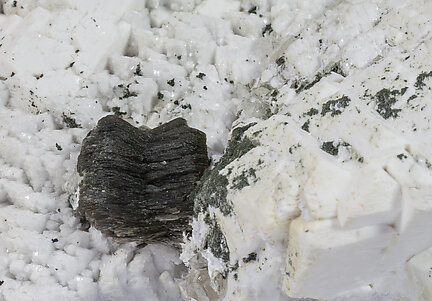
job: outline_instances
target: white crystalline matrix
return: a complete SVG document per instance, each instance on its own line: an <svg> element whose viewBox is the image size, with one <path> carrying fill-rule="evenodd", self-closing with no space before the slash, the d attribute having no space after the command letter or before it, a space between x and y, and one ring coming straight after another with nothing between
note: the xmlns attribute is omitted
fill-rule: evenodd
<svg viewBox="0 0 432 301"><path fill-rule="evenodd" d="M424 15L415 20L408 16L417 9L414 4L340 2L326 5L316 18L291 23L278 32L278 45L266 70L250 84L249 97L241 106L242 111L224 155L216 165L213 177L205 178L200 191L195 197L196 206L195 229L184 251L184 260L190 258L192 270L202 269L202 262L208 262L208 272L213 280L207 286L220 290L219 298L226 300L265 299L280 288L290 297L328 300L432 300L430 275L432 238L430 228L432 213L432 159L430 133L431 119L431 69L429 31L431 6L426 4ZM401 34L389 28L397 16ZM225 192L214 194L214 186L228 186ZM412 29L419 24L427 28Z"/></svg>
<svg viewBox="0 0 432 301"><path fill-rule="evenodd" d="M0 253L0 300L220 300L292 300L299 297L326 300L432 300L432 236L430 228L432 209L431 96L432 78L431 33L432 3L425 1L376 0L355 1L219 0L1 0L0 5ZM192 232L180 256L176 250L154 244L141 249L132 244L117 245L94 228L84 229L68 204L76 202L76 189L80 180L75 167L82 140L99 119L112 113L135 125L152 127L181 116L190 126L205 132L214 167L207 177L209 185L197 192ZM191 268L185 274L180 258Z"/></svg>

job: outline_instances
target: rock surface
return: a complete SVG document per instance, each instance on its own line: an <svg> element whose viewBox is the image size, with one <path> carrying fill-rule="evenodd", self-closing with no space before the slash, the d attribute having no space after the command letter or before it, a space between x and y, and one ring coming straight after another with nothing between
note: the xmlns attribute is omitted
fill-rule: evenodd
<svg viewBox="0 0 432 301"><path fill-rule="evenodd" d="M80 179L75 167L82 140L104 115L115 113L136 126L155 127L177 117L184 117L189 125L206 133L209 155L217 160L227 145L228 135L238 115L260 118L261 113L291 114L289 131L313 137L319 144L307 148L349 165L359 164L359 171L348 170L356 189L350 191L349 201L334 202L339 182L334 186L325 171L332 170L343 179L344 169L327 158L312 166L300 210L302 214L275 236L267 230L275 215L282 222L290 210L282 196L296 196L293 178L294 172L267 168L268 172L260 171L252 159L234 185L237 189L226 188L234 213L223 219L234 227L211 218L209 226L198 214L193 231L199 243L209 227L214 233L210 246L223 234L242 230L237 242L243 249L235 253L232 236L227 235L230 262L228 268L207 249L200 249L208 269L197 260L197 272L187 276L206 284L217 269L229 269L227 291L214 290L228 301L258 300L291 301L282 290L297 296L338 295L328 301L432 300L432 244L428 230L431 226L431 177L424 169L431 166L432 82L431 30L432 1L416 0L349 1L243 0L172 0L125 0L120 7L117 0L17 0L4 0L0 26L3 35L0 59L0 253L0 299L25 301L37 297L41 300L182 300L177 289L173 268L179 259L174 250L151 244L142 249L113 243L94 228L83 232L70 207ZM403 256L394 256L365 284L361 282L374 260L356 260L361 250L373 255L376 238L362 228L379 230L374 235L387 235L386 224L397 229L393 248L387 246L382 251L404 251ZM353 264L354 277L348 277L340 262ZM357 241L344 240L345 247L334 244L353 234L359 234ZM273 140L272 144L290 149L282 136ZM264 153L275 155L283 168L285 160L272 149ZM200 293L190 297L204 301ZM198 281L191 286L199 293ZM259 145L250 151L251 155L260 149ZM233 222L241 219L241 228ZM280 172L280 182L273 179ZM297 238L287 242L287 235ZM404 259L415 253L405 264Z"/></svg>
<svg viewBox="0 0 432 301"><path fill-rule="evenodd" d="M263 295L266 291L257 284L274 276L268 285L277 285L281 279L287 295L294 298L312 298L320 300L347 300L347 295L384 288L394 282L407 287L425 286L428 275L425 263L430 259L431 233L425 230L431 227L432 207L431 194L432 172L428 139L413 139L410 135L388 126L389 120L380 114L373 114L364 107L364 100L353 95L341 106L335 103L344 97L337 96L323 97L291 104L290 110L281 110L269 118L245 120L234 127L229 144L223 156L212 171L206 173L193 195L195 206L195 219L191 238L184 248L183 260L190 262L193 273L201 272L203 264L196 265L194 261L204 258L208 265L211 287L217 287L222 300L232 300L241 294L250 300L255 295ZM402 116L408 112L423 115L428 106L423 100L424 109L404 108L397 112ZM307 131L303 126L305 118L311 120ZM410 121L409 117L394 120L400 123ZM276 256L284 249L285 256Z"/></svg>
<svg viewBox="0 0 432 301"><path fill-rule="evenodd" d="M204 133L188 127L184 119L178 118L151 130L138 129L116 116L111 115L102 118L84 140L78 160L78 171L83 178L80 184L78 212L98 229L119 241L135 241L139 243L149 243L162 242L174 245L181 240L184 231L188 230L190 219L193 209L193 203L187 198L209 163L207 155L206 138Z"/></svg>

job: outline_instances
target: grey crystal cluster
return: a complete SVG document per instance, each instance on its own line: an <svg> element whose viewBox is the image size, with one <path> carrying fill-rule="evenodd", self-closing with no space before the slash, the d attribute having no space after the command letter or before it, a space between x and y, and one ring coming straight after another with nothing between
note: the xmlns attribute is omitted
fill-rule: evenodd
<svg viewBox="0 0 432 301"><path fill-rule="evenodd" d="M116 116L107 116L98 121L97 125L84 139L78 161L78 171L82 178L79 188L79 200L78 213L99 230L121 242L134 241L140 244L144 244L160 242L175 245L182 240L184 232L190 230L190 220L193 213L193 203L188 197L209 164L205 134L198 130L188 127L184 119L178 118L151 130L138 129Z"/></svg>

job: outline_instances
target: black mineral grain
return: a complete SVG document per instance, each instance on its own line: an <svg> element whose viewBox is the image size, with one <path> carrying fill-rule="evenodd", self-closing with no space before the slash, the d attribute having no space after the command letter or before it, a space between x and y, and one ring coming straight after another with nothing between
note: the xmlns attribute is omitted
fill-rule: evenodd
<svg viewBox="0 0 432 301"><path fill-rule="evenodd" d="M175 245L182 240L183 234L191 229L189 223L193 213L193 203L188 197L209 164L205 134L198 130L188 127L184 119L179 118L150 130L138 129L116 116L107 116L98 121L97 125L84 139L78 161L78 171L82 178L79 188L79 200L78 213L96 228L120 242L134 241L140 244L157 243L161 242Z"/></svg>

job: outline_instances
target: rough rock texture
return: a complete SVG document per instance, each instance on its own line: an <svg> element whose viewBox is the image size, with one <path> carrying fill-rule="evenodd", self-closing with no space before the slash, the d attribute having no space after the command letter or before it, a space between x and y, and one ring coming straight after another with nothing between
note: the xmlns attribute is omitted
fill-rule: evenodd
<svg viewBox="0 0 432 301"><path fill-rule="evenodd" d="M84 139L78 161L78 172L83 178L80 184L78 212L98 229L120 241L135 241L139 243L149 243L160 242L175 244L181 240L184 231L188 230L190 218L193 211L193 203L188 200L188 196L209 164L205 134L195 129L189 128L185 120L180 118L176 119L151 130L137 129L117 116L107 116L98 121L97 125Z"/></svg>
<svg viewBox="0 0 432 301"><path fill-rule="evenodd" d="M426 287L430 287L430 265L432 238L429 228L432 224L432 169L430 147L430 108L428 100L419 89L423 74L418 74L410 87L405 79L395 79L392 87L374 86L367 95L351 92L354 86L338 86L334 93L321 95L317 92L329 86L332 79L327 79L304 91L301 98L263 121L253 118L237 121L225 153L214 169L206 174L194 194L195 208L192 236L183 249L182 259L191 266L192 276L202 273L206 261L210 280L202 283L207 298L212 301L209 286L219 293L218 300L267 300L270 292L282 287L286 295L280 298L310 298L321 300L412 300L408 298L387 297L386 292L393 291L393 284L424 293L425 298L411 298L417 300L432 300ZM352 82L360 85L370 74L352 75ZM363 294L371 298L348 298ZM375 70L377 77L384 72ZM399 101L400 107L392 107Z"/></svg>
<svg viewBox="0 0 432 301"><path fill-rule="evenodd" d="M217 216L219 214L228 218L233 216L233 207L228 198L228 190L232 188L230 165L255 147L253 141L243 136L244 132L257 123L252 123L233 128L228 145L223 155L213 168L205 172L200 182L192 193L190 197L194 202L194 217L199 223L194 225L195 232L194 237L185 247L184 254L190 246L192 257L187 260L190 270L185 282L180 285L185 300L206 300L210 301L221 300L226 293L227 283L226 279L230 272L235 272L238 268L238 261L230 260L230 251L224 231ZM207 266L207 261L214 259L220 267L213 270ZM245 181L247 187L247 179L240 176L232 180L239 185Z"/></svg>
<svg viewBox="0 0 432 301"><path fill-rule="evenodd" d="M212 170L207 170L198 186L190 196L194 201L194 213L197 217L200 213L205 214L204 222L209 226L209 232L204 241L204 249L210 250L217 258L221 258L225 262L229 262L229 252L225 238L216 220L209 210L209 208L217 208L223 215L227 215L231 214L233 209L230 203L227 199L229 185L227 176L221 173L229 164L243 155L256 146L247 138L243 139L243 134L247 129L256 123L252 123L242 127L238 127L233 130L229 144L224 154Z"/></svg>

